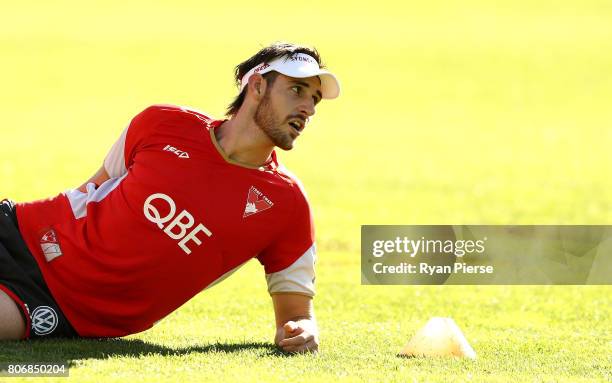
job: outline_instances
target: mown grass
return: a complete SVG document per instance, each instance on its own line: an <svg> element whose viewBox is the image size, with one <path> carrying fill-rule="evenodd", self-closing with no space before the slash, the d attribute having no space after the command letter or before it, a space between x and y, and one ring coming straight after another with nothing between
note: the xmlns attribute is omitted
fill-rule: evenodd
<svg viewBox="0 0 612 383"><path fill-rule="evenodd" d="M606 287L473 287L451 286L429 287L355 287L355 279L321 272L320 296L317 300L318 314L322 332L322 350L318 356L307 355L287 356L270 345L273 332L269 302L258 277L258 266L253 264L225 283L202 294L148 332L123 339L11 343L2 345L2 361L69 360L71 379L86 381L145 381L155 379L174 381L327 381L334 379L353 381L430 381L437 382L460 381L604 381L610 377L610 341L609 318L611 314ZM396 355L410 337L430 316L453 316L479 355L476 361L449 359L405 359ZM359 270L356 264L348 269Z"/></svg>
<svg viewBox="0 0 612 383"><path fill-rule="evenodd" d="M0 24L2 143L0 154L0 194L22 201L46 197L79 184L98 168L104 155L130 118L151 103L166 102L192 106L220 117L234 94L231 68L271 40L289 40L315 45L344 85L341 99L320 104L315 118L293 152L280 157L305 183L315 214L319 247L317 312L322 334L321 355L286 356L271 346L273 315L260 266L252 262L223 284L201 294L147 332L123 339L0 344L1 361L69 360L72 380L271 381L609 381L612 349L610 288L606 286L434 287L360 286L359 237L361 224L608 224L612 223L611 128L612 7L606 2L500 1L469 0L396 3L387 0L363 6L341 2L313 2L299 10L282 2L211 5L195 1L78 3L67 1L4 4ZM456 320L479 355L476 362L447 359L405 359L395 356L409 337L432 316L451 316Z"/></svg>

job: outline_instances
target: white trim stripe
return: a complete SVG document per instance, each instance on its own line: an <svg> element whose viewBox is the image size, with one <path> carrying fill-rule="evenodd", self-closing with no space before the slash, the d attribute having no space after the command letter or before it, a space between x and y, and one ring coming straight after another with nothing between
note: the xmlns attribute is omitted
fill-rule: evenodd
<svg viewBox="0 0 612 383"><path fill-rule="evenodd" d="M127 173L118 178L112 178L104 182L96 190L96 186L93 182L86 185L87 192L84 193L76 189L71 189L64 192L70 203L75 219L79 219L85 217L87 214L87 204L91 202L100 202L112 191L120 184L127 175Z"/></svg>
<svg viewBox="0 0 612 383"><path fill-rule="evenodd" d="M126 168L124 151L125 149L125 142L127 133L129 126L124 129L122 133L118 139L113 145L104 160L104 167L106 171L110 178L114 178L119 177L127 173L127 168Z"/></svg>
<svg viewBox="0 0 612 383"><path fill-rule="evenodd" d="M240 268L246 264L246 262L244 262L233 269L227 272L218 278L207 286L206 286L204 290L206 290L212 287L226 279Z"/></svg>
<svg viewBox="0 0 612 383"><path fill-rule="evenodd" d="M315 296L314 278L315 280L315 271L314 267L316 260L316 248L314 243L306 252L291 265L283 270L274 273L266 274L266 279L268 286L268 290L269 294L278 293L295 292L305 294L311 296Z"/></svg>

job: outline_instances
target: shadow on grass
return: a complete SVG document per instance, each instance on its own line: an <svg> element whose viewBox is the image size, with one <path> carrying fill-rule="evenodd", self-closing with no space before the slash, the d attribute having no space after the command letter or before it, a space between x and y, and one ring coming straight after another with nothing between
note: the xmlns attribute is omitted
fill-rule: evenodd
<svg viewBox="0 0 612 383"><path fill-rule="evenodd" d="M109 338L111 339L65 339L59 340L55 339L28 341L10 341L0 342L0 363L68 362L68 366L75 366L75 361L89 359L105 359L117 357L131 357L138 358L144 356L158 355L163 356L178 356L201 353L235 353L247 351L254 352L262 356L268 356L287 357L292 355L281 351L271 344L262 342L240 343L216 343L208 345L198 345L186 347L171 348L158 344L150 343L137 339Z"/></svg>

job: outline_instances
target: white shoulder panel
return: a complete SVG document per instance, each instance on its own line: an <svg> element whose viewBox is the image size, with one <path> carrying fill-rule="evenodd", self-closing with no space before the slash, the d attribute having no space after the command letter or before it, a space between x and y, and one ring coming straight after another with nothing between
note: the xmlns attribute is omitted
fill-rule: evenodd
<svg viewBox="0 0 612 383"><path fill-rule="evenodd" d="M84 218L87 214L87 204L91 202L98 202L102 200L123 181L127 174L127 173L118 178L112 178L104 182L96 190L96 186L93 182L86 185L87 192L83 193L77 189L71 189L64 192L70 203L74 215L76 219Z"/></svg>
<svg viewBox="0 0 612 383"><path fill-rule="evenodd" d="M314 243L306 252L291 265L283 270L270 274L266 274L266 278L268 286L268 290L270 294L281 293L299 293L313 297L315 294L314 282L315 276L314 266L316 261L316 248Z"/></svg>
<svg viewBox="0 0 612 383"><path fill-rule="evenodd" d="M114 178L122 176L127 173L127 169L125 163L125 158L124 154L126 137L129 126L123 130L123 131L119 138L113 145L104 160L104 167L106 171L110 178Z"/></svg>

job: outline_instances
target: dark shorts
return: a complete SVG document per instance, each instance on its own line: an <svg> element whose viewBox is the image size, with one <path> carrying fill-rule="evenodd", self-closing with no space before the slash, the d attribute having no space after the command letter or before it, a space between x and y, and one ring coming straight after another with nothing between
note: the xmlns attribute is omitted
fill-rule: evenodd
<svg viewBox="0 0 612 383"><path fill-rule="evenodd" d="M3 199L0 203L0 289L9 295L17 304L27 325L25 338L72 337L79 336L65 317L52 296L43 278L40 270L34 257L30 252L18 229L14 202Z"/></svg>

